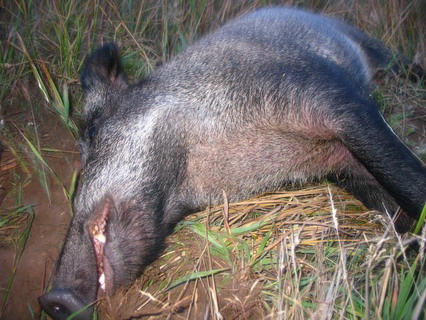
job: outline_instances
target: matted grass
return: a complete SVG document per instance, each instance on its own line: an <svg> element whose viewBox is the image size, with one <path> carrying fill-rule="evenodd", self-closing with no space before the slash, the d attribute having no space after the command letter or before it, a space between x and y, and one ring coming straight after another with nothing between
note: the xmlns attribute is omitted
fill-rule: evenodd
<svg viewBox="0 0 426 320"><path fill-rule="evenodd" d="M414 251L406 251L407 244L422 243L421 238L410 235L401 236L396 233L389 219L375 212L368 211L351 196L332 186L320 186L306 189L268 194L235 204L225 204L191 216L177 227L178 231L171 237L169 247L160 259L147 269L143 277L129 289L101 302L101 319L127 319L131 318L152 319L261 319L410 319L415 316L416 308L420 308L420 315L424 316L422 293L426 285L423 268L425 258Z"/></svg>

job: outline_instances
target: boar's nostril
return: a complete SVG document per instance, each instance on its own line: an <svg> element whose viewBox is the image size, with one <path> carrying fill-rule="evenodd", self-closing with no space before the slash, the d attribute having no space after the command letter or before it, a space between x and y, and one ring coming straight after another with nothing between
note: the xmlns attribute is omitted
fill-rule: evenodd
<svg viewBox="0 0 426 320"><path fill-rule="evenodd" d="M86 308L86 304L81 301L71 290L67 289L53 289L48 293L40 297L39 298L39 302L43 309L52 319L57 320L67 319L70 315L74 313L79 314L72 318L77 319L87 320L92 319L93 309L94 308L90 307Z"/></svg>

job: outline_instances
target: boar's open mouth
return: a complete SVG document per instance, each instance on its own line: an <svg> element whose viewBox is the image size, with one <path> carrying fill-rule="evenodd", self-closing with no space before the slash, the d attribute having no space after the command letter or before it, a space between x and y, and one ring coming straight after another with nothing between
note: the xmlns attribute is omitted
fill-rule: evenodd
<svg viewBox="0 0 426 320"><path fill-rule="evenodd" d="M108 240L107 231L106 233L109 214L114 205L111 199L107 198L103 203L102 207L96 211L93 219L89 221L88 225L89 229L90 237L94 247L96 259L98 280L98 297L102 296L103 294L111 292L112 282L112 269L104 250Z"/></svg>

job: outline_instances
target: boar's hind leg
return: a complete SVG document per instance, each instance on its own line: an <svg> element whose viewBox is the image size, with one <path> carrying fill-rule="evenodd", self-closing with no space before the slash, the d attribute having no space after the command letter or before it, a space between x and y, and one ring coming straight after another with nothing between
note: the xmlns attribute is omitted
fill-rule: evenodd
<svg viewBox="0 0 426 320"><path fill-rule="evenodd" d="M339 172L328 175L328 180L343 189L352 194L370 209L386 212L392 215L398 210L398 205L395 201L389 194L365 168L359 163L357 163L352 166ZM413 224L414 220L402 212L401 211L395 222L395 227L398 232L405 232L409 231Z"/></svg>
<svg viewBox="0 0 426 320"><path fill-rule="evenodd" d="M356 173L357 168L353 169L349 177L360 177L360 185L356 184L357 178L350 183L337 178L342 186L359 196L366 204L375 208L379 204L373 193L362 196L360 190L366 186L373 188L376 180L386 192L376 191L384 195L383 202L393 203L386 200L386 193L390 195L403 210L413 219L418 218L426 199L426 169L424 164L407 148L393 132L381 116L376 105L372 102L365 99L360 99L360 103L352 103L335 108L333 111L338 119L338 134L340 138L352 153L374 178L367 179Z"/></svg>

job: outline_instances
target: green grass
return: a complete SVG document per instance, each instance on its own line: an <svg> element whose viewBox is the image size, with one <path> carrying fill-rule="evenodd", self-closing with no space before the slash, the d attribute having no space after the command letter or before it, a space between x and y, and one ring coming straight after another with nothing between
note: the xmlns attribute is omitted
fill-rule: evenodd
<svg viewBox="0 0 426 320"><path fill-rule="evenodd" d="M250 265L253 271L257 272L264 285L263 295L271 313L277 315L284 311L288 318L311 319L312 315L321 310L334 319L339 314L348 319L411 319L415 309L423 306L423 301L420 296L424 291L425 273L422 271L426 260L422 254L402 257L405 246L398 246L398 234L383 238L377 233L376 237L364 241L356 236L349 238L343 234L328 231L326 226L318 243L314 244L304 243L303 227L281 225L276 216L266 223L258 216L258 228L250 228L250 232L262 234L264 238L245 252L243 257L248 258L264 251L256 263L257 267ZM239 240L247 245L251 243L243 235L231 228L229 233L225 233L225 224L212 226L216 231L211 230L207 233L195 231L197 235L204 235L211 244L211 252L227 262L229 256L239 256L240 246L230 245L232 241L220 239L219 234L228 234L232 239L236 233L241 237ZM345 213L339 212L337 229L348 222L343 221ZM398 273L398 277L393 279L388 278L387 270ZM273 252L264 249L277 242L277 250ZM321 302L331 302L331 308L322 310ZM278 270L274 272L266 268L271 266L271 260ZM303 222L309 224L312 218L307 217ZM396 303L390 299L394 296L398 296ZM387 269L383 273L383 266L391 266ZM385 301L380 305L377 297ZM392 251L389 243L396 245ZM385 257L380 250L387 250ZM281 232L277 234L274 230L278 228ZM251 222L243 225L257 225ZM302 205L299 210L303 213L304 209ZM275 274L275 278L270 278L270 274ZM309 269L305 268L308 261ZM388 293L383 296L383 290ZM289 203L285 199L282 203ZM350 240L357 240L353 244ZM263 230L266 226L269 231ZM330 225L331 221L324 225ZM287 235L283 239L282 234ZM194 231L192 224L190 228Z"/></svg>
<svg viewBox="0 0 426 320"><path fill-rule="evenodd" d="M20 260L31 232L34 216L34 212L32 206L24 206L18 205L16 208L10 208L0 209L0 236L1 234L0 246L9 245L13 242L16 252L14 259L12 271L7 275L5 273L2 275L8 277L6 288L2 288L4 292L0 301L0 315L2 315L9 297L11 287L15 277L16 272L19 267ZM19 204L20 200L21 199L17 199Z"/></svg>
<svg viewBox="0 0 426 320"><path fill-rule="evenodd" d="M7 232L8 244L16 243L16 268L28 239L34 215L32 207L25 206L22 191L29 182L36 179L44 192L51 200L53 187L62 189L72 211L71 202L76 190L78 172L74 173L69 181L64 181L52 164L51 158L66 152L49 145L40 130L41 124L47 117L52 117L62 124L72 141L77 141L80 134L82 95L79 83L79 74L86 54L97 45L112 41L117 42L121 48L124 68L132 80L142 77L181 51L191 42L235 16L258 6L283 3L279 1L257 0L222 1L212 0L141 1L123 0L116 1L12 0L1 4L0 21L0 115L4 121L0 134L5 151L16 163L16 168L8 170L7 178L14 181L6 199L16 205L12 208L1 207L0 232ZM248 270L253 287L249 293L255 296L265 315L275 318L308 319L325 314L327 319L420 319L425 316L424 309L426 279L424 269L425 209L411 237L399 238L394 232L361 217L351 221L352 212L359 214L359 206L348 201L338 212L345 217L339 226L345 233L338 233L329 228L312 231L326 221L331 225L332 208L316 210L294 209L285 212L276 208L293 202L284 196L275 206L259 204L246 215L246 209L234 210L231 204L197 219L181 223L179 232L188 233L206 246L200 257L190 271L178 272L169 279L150 282L144 289L154 288L159 296L190 285L210 287L210 306L215 318L223 301L218 302L215 294L243 270ZM328 13L352 23L410 58L415 57L420 62L426 63L426 45L424 41L426 8L424 1L386 1L300 0L285 3ZM386 73L378 78L379 85L373 92L391 126L422 159L426 159L425 140L413 122L424 121L426 102L425 81L411 82L406 75L399 77ZM8 285L1 299L1 311L5 308L16 270L8 274ZM419 242L419 254L406 249L408 241ZM346 234L353 229L367 232L363 236L355 232L349 241ZM165 253L168 262L174 259L174 251ZM374 232L378 227L385 236L379 236ZM30 306L30 313L36 318L34 306ZM330 201L324 193L322 203ZM242 299L241 306L252 301ZM317 198L309 198L311 204ZM285 224L291 220L291 227Z"/></svg>

